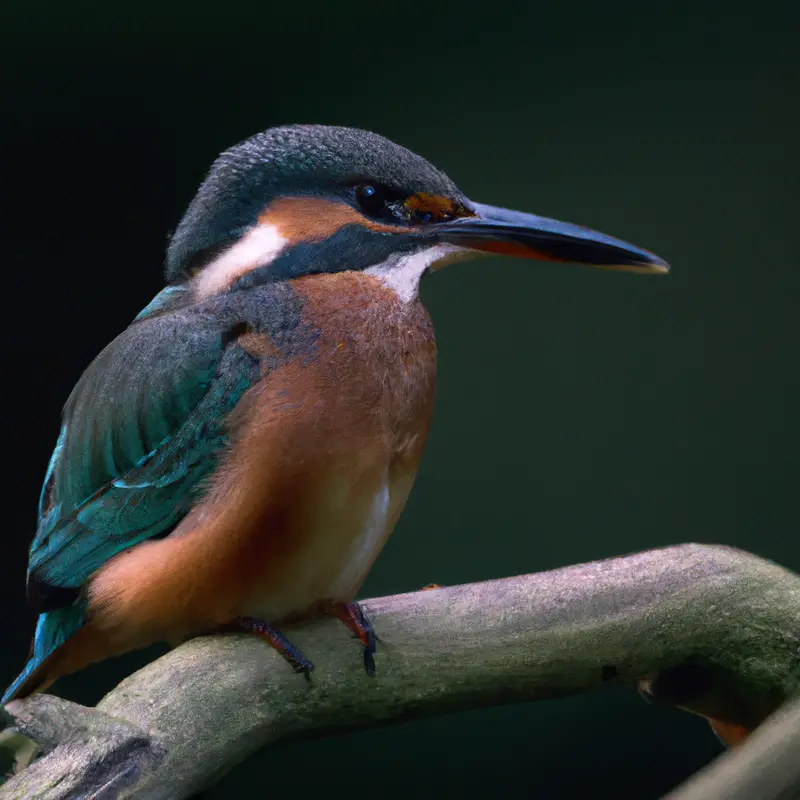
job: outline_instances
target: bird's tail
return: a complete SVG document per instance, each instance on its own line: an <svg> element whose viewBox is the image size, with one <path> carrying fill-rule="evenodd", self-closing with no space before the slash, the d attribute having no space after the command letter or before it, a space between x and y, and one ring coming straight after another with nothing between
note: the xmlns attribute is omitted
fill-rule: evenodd
<svg viewBox="0 0 800 800"><path fill-rule="evenodd" d="M24 669L8 688L0 701L1 706L10 701L44 689L55 679L56 675L51 676L48 667L52 657L67 640L83 627L86 621L86 610L82 603L68 606L42 613L38 618L34 639L29 659Z"/></svg>

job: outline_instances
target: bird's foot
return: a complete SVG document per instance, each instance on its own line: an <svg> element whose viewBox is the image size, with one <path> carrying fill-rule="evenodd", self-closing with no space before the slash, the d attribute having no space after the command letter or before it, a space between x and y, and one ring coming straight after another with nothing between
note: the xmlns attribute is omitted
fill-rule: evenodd
<svg viewBox="0 0 800 800"><path fill-rule="evenodd" d="M310 674L315 667L279 630L268 623L259 619L251 617L239 617L234 624L235 628L253 633L263 639L279 653L292 667L295 672L303 674L307 680L310 680Z"/></svg>
<svg viewBox="0 0 800 800"><path fill-rule="evenodd" d="M376 636L372 625L360 605L354 602L350 603L335 602L327 605L325 612L338 618L359 640L364 646L364 652L363 657L365 670L369 676L374 676L376 670L374 656L376 649Z"/></svg>

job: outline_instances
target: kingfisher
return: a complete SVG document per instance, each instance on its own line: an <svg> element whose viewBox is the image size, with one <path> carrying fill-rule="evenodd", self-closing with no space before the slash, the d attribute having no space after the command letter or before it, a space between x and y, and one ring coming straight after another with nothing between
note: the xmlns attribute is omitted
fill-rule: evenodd
<svg viewBox="0 0 800 800"><path fill-rule="evenodd" d="M299 125L270 128L224 151L213 164L168 243L165 287L84 371L63 408L60 432L44 478L27 574L27 600L38 617L28 663L3 696L2 703L47 689L57 678L107 658L160 642L175 644L203 633L238 629L258 635L280 652L296 671L308 676L314 664L281 633L286 624L323 615L337 616L362 643L365 669L374 674L375 633L355 597L404 507L416 475L433 411L437 352L432 323L419 298L419 281L442 266L489 253L655 274L669 271L667 263L649 251L575 224L471 201L445 174L423 158L377 134L345 127Z"/></svg>

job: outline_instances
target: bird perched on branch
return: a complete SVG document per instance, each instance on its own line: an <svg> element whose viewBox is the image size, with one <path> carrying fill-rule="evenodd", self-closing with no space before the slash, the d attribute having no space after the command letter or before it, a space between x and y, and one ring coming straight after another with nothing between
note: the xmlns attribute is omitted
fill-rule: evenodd
<svg viewBox="0 0 800 800"><path fill-rule="evenodd" d="M586 264L645 273L665 273L668 265L650 252L580 226L470 201L447 176L424 159L376 134L322 125L272 128L228 149L215 162L172 237L165 266L168 286L101 352L80 378L63 410L61 431L44 480L27 579L28 599L39 616L28 664L6 693L3 702L45 689L57 678L94 662L160 641L177 642L198 634L233 628L256 632L282 653L297 671L308 674L313 665L281 634L281 624L319 614L335 614L363 641L366 670L373 671L374 633L354 598L407 501L426 438L434 399L436 352L433 328L417 292L421 278L449 263L487 253Z"/></svg>

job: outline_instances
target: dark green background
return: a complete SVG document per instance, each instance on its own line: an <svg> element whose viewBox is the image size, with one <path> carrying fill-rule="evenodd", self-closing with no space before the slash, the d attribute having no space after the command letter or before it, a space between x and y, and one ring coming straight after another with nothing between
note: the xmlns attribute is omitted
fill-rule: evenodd
<svg viewBox="0 0 800 800"><path fill-rule="evenodd" d="M266 126L290 122L327 122L371 128L417 151L450 173L472 198L585 223L654 250L674 265L669 278L654 278L497 258L452 267L424 284L423 296L436 324L441 355L438 403L429 446L408 509L363 590L367 596L530 572L687 540L736 544L800 570L796 533L799 387L795 367L800 266L797 255L798 7L796 3L535 2L435 5L349 2L172 4L33 3L4 0L0 20L4 376L5 510L2 556L3 641L0 682L7 683L24 661L33 620L24 607L24 570L39 485L57 432L59 409L80 371L158 290L165 241L216 152ZM389 797L498 797L512 791L536 798L657 797L720 751L702 719L645 705L633 692L619 690L581 698L478 711L281 748L261 756L209 795L218 798L281 790ZM65 695L89 701L118 674L110 664L64 683Z"/></svg>

